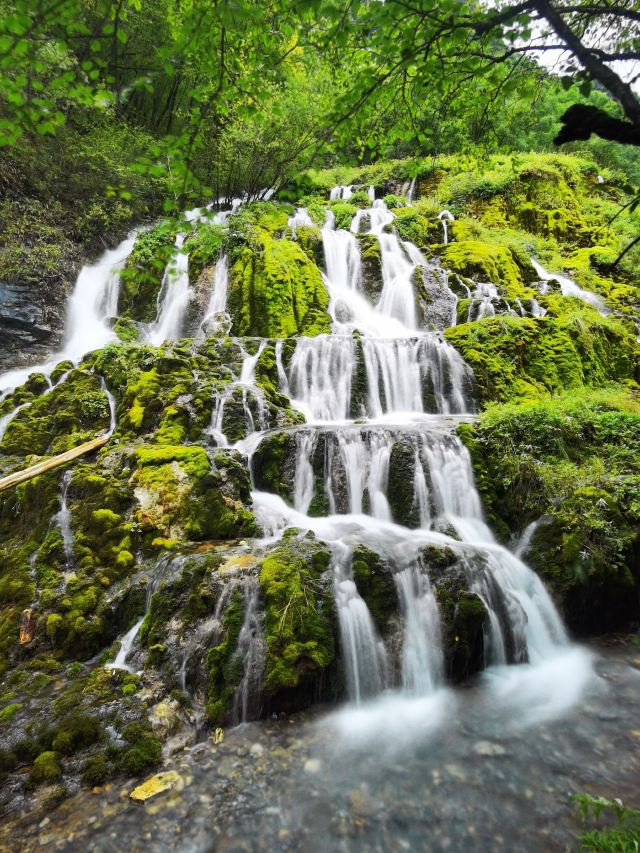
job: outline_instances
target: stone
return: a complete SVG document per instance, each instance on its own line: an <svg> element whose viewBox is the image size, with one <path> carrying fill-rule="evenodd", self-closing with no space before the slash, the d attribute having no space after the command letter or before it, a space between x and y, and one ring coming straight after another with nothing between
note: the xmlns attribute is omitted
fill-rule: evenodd
<svg viewBox="0 0 640 853"><path fill-rule="evenodd" d="M303 768L305 773L310 774L316 774L320 771L321 767L321 761L318 759L308 759L305 763Z"/></svg>
<svg viewBox="0 0 640 853"><path fill-rule="evenodd" d="M20 618L19 629L19 641L22 646L33 641L35 630L35 610L28 608L23 610Z"/></svg>
<svg viewBox="0 0 640 853"><path fill-rule="evenodd" d="M490 741L481 740L476 742L473 747L473 751L478 755L490 757L501 755L505 755L506 751L500 744L490 742Z"/></svg>
<svg viewBox="0 0 640 853"><path fill-rule="evenodd" d="M179 713L179 705L177 701L172 699L162 701L154 705L149 709L148 718L155 734L164 739L170 734L174 733L183 725Z"/></svg>
<svg viewBox="0 0 640 853"><path fill-rule="evenodd" d="M264 752L264 747L258 743L253 743L249 751L251 756L255 758L259 758L263 756Z"/></svg>
<svg viewBox="0 0 640 853"><path fill-rule="evenodd" d="M166 791L174 789L181 790L184 786L184 782L181 776L175 771L167 771L156 774L137 787L130 793L129 798L137 802L143 802Z"/></svg>

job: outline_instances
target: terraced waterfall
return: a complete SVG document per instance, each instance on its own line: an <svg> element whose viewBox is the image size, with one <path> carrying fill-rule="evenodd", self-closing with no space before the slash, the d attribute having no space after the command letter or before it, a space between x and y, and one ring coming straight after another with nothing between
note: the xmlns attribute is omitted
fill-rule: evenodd
<svg viewBox="0 0 640 853"><path fill-rule="evenodd" d="M337 228L330 209L321 233L332 333L289 339L230 339L239 357L239 368L213 396L211 418L205 434L210 449L246 458L251 477L253 511L265 538L254 547L271 547L291 528L312 532L331 554L327 572L338 617L342 676L347 696L357 703L395 687L410 695L424 695L487 666L550 660L568 646L566 633L544 585L517 555L498 544L485 522L468 452L454 431L457 424L474 416L473 373L440 331L456 321L456 298L438 261L428 261L412 243L400 240L393 228L394 215L369 188L370 207L358 210L348 230ZM231 719L237 722L265 711L265 646L259 587L250 577L223 587L214 615L193 632L181 657L179 681L189 691L189 666L194 674L193 702L204 703L197 673L203 643L215 644L234 596L240 595L244 619L233 655L242 673L233 691ZM40 368L48 379L59 359L77 360L96 342L101 345L115 339L108 318L118 314L118 271L135 243L132 237L82 273L70 303L68 335L61 354ZM184 233L179 233L158 294L155 321L142 326L142 338L156 345L189 333L186 319L191 295ZM197 340L227 332L232 322L227 312L228 259L224 254L217 261L201 319L190 323ZM302 423L285 424L255 376L266 358L272 358L277 392ZM73 575L73 535L67 497L71 476L63 476L61 506L56 521L63 533L66 572ZM379 243L380 273L364 287L360 235ZM112 667L131 670L143 618L122 638L122 647ZM298 208L287 224L293 231L313 224L305 208ZM417 309L416 288L426 284L432 294L431 312ZM230 213L193 212L186 218L223 224ZM100 386L109 399L111 433L115 427L115 400L101 377ZM8 391L34 368L2 377ZM495 289L480 294L479 312L490 310ZM349 199L351 187L336 187L330 198ZM0 421L5 430L21 406ZM164 578L168 561L162 557L160 572Z"/></svg>
<svg viewBox="0 0 640 853"><path fill-rule="evenodd" d="M317 208L238 205L224 212L192 211L171 230L141 229L82 271L69 300L67 332L59 350L38 366L20 366L0 378L0 454L7 472L28 465L31 454L51 456L98 435L105 439L102 451L4 493L3 518L15 518L14 577L25 586L18 610L20 644L9 640L12 666L48 654L61 675L32 694L17 679L6 790L9 809L18 812L24 804L24 733L38 725L37 755L65 755L64 778L77 789L89 779L139 778L169 761L201 781L169 806L179 810L206 791L194 807L206 822L208 791L223 799L235 771L219 789L209 784L225 738L249 755L260 773L262 751L288 747L296 722L306 756L300 767L268 761L276 788L287 787L294 817L274 804L277 793L253 776L252 796L265 797L260 820L274 848L282 828L308 811L299 793L314 785L316 827L344 792L374 786L396 803L399 772L422 780L427 751L437 811L458 796L449 786L436 791L441 774L462 774L449 756L502 755L504 739L574 713L582 696L594 696L593 656L572 642L546 586L525 561L545 519L525 523L510 548L499 542L486 520L472 465L477 379L445 332L469 317L518 316L525 324L544 322L547 286L596 305L591 295L539 267L540 281L510 301L501 286L460 276L400 236L401 226L374 188L335 187L320 216ZM541 740L516 753L518 773L529 774L529 751L537 749L540 767L550 756ZM187 824L194 850L209 849L208 829L197 821ZM237 799L230 812L252 836L254 813ZM138 830L120 799L119 827L133 839ZM66 746L80 719L93 732ZM163 253L154 273L145 268L149 252ZM438 234L452 220L433 221ZM213 731L213 752L201 751Z"/></svg>
<svg viewBox="0 0 640 853"><path fill-rule="evenodd" d="M246 440L259 462L269 457L271 443L286 438L294 464L291 503L261 488L260 464L254 466L254 507L261 523L270 536L281 535L286 527L310 529L331 546L334 589L349 696L356 702L396 685L417 694L441 685L445 669L438 609L422 554L428 547L449 548L462 567L471 602L475 599L489 613L482 645L485 664L543 660L567 642L560 619L540 580L517 557L498 545L484 522L467 451L451 430L458 419L473 415L472 375L457 353L435 332L420 331L417 324L412 279L415 274L429 274L429 266L416 247L383 230L394 218L380 200L373 207L358 212L349 232L336 229L330 216L322 231L334 334L300 339L286 368L279 353L280 389L305 416L308 426L292 428L288 433L251 434ZM365 545L391 562L403 623L400 651L386 647L357 588L352 566L355 544ZM380 239L383 280L377 302L368 301L359 284L360 260L355 233L374 233Z"/></svg>

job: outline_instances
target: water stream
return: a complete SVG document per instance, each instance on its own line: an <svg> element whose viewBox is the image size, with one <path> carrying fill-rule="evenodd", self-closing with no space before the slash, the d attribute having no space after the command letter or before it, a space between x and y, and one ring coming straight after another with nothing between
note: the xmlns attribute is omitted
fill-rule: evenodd
<svg viewBox="0 0 640 853"><path fill-rule="evenodd" d="M565 653L568 640L557 611L539 578L513 553L498 544L485 522L468 454L444 416L473 417L472 375L463 361L438 333L421 331L417 321L414 274L427 263L415 246L399 239L392 229L394 216L379 199L357 212L349 230L337 230L330 215L323 230L326 284L331 297L333 334L300 339L287 367L276 349L280 390L305 417L307 426L295 430L295 479L291 504L270 493L253 491L254 507L268 537L278 537L287 525L311 530L329 545L333 555L334 588L348 695L357 704L398 684L407 695L429 695L441 687L444 668L440 614L421 555L427 545L449 546L459 557L467 576L468 589L483 602L488 616L485 634L485 660L488 667L527 662L534 667ZM358 589L351 570L353 547L360 542L392 562L403 631L399 664L392 664L395 650L386 646ZM362 290L360 254L356 235L362 232L376 236L381 249L382 285L377 302L371 301ZM404 453L413 496L412 519L394 516L389 476L391 460L399 448ZM324 500L326 515L306 515L316 498ZM334 188L332 198L348 197L351 187ZM484 312L488 314L493 292L486 291ZM320 478L315 467L320 452L323 466ZM297 210L295 220L304 221L305 211ZM444 229L449 216L441 216Z"/></svg>

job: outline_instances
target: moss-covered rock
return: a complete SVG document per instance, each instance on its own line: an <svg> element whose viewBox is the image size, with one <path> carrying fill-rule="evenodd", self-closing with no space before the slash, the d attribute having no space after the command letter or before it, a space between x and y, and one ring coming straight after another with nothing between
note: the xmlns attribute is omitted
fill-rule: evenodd
<svg viewBox="0 0 640 853"><path fill-rule="evenodd" d="M143 231L137 235L133 250L128 259L122 272L118 309L121 316L143 322L151 322L155 319L157 311L157 299L161 286L165 270L175 251L174 247L177 230L177 225L166 222L153 228Z"/></svg>
<svg viewBox="0 0 640 853"><path fill-rule="evenodd" d="M314 335L330 331L330 319L327 312L328 295L318 268L297 243L289 240L275 239L263 228L252 228L249 241L234 249L230 271L228 309L233 321L233 332L238 335L257 335L265 337L287 337L291 335Z"/></svg>
<svg viewBox="0 0 640 853"><path fill-rule="evenodd" d="M638 444L640 433L640 411L635 396L619 388L606 391L576 391L556 399L547 398L525 405L509 404L489 410L474 431L466 429L464 437L473 459L476 476L490 520L501 537L506 538L513 529L523 531L528 523L538 523L526 557L550 586L571 628L579 635L622 629L637 622L637 591L640 586L640 565L637 537Z"/></svg>
<svg viewBox="0 0 640 853"><path fill-rule="evenodd" d="M62 769L58 757L54 751L45 751L36 758L31 772L28 779L29 785L50 784L59 780L62 776Z"/></svg>
<svg viewBox="0 0 640 853"><path fill-rule="evenodd" d="M543 318L534 319L505 316L457 326L446 330L446 339L456 347L474 371L478 395L482 402L520 398L531 398L576 387L600 385L612 380L637 377L637 352L635 338L623 325L611 318L602 318L594 309L586 308L553 316L551 312Z"/></svg>
<svg viewBox="0 0 640 853"><path fill-rule="evenodd" d="M255 530L252 513L243 506L241 498L248 499L248 475L245 467L236 463L232 455L220 453L215 457L215 468L202 446L140 446L135 454L138 467L132 477L137 505L134 512L134 518L148 539L180 539L227 538L234 535L244 535ZM227 488L223 491L221 487L226 478Z"/></svg>
<svg viewBox="0 0 640 853"><path fill-rule="evenodd" d="M72 371L64 382L47 394L42 394L34 399L29 405L19 411L9 424L0 445L0 452L18 456L54 454L65 451L106 431L109 425L109 402L101 387L99 377L85 370L78 369Z"/></svg>
<svg viewBox="0 0 640 853"><path fill-rule="evenodd" d="M311 538L287 539L262 562L260 570L260 588L265 610L264 624L267 657L266 664L265 687L271 708L285 708L304 707L317 696L323 673L329 668L335 657L334 632L332 622L333 609L330 579L326 575L329 564L329 553Z"/></svg>

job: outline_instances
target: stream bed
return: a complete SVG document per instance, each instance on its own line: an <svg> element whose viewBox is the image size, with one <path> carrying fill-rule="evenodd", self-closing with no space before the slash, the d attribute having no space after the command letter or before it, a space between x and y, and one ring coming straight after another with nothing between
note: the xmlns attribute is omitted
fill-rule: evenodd
<svg viewBox="0 0 640 853"><path fill-rule="evenodd" d="M403 851L540 851L577 849L576 838L583 830L570 794L584 792L637 802L640 773L640 646L627 640L588 647L572 647L548 665L494 668L466 687L442 690L420 699L392 692L362 706L324 709L283 719L247 723L227 731L221 744L211 737L173 757L165 768L180 775L176 787L141 804L128 797L137 782L119 783L76 794L52 811L8 818L0 831L0 843L5 850L180 851Z"/></svg>

